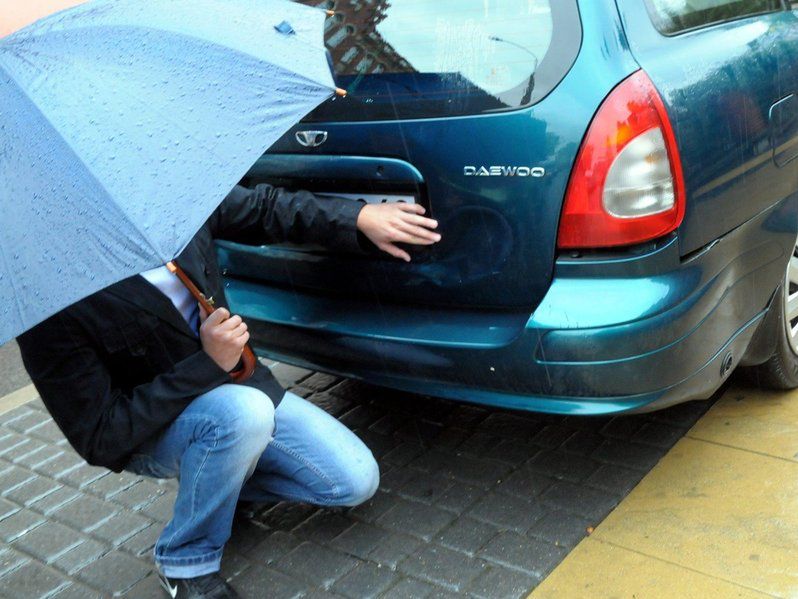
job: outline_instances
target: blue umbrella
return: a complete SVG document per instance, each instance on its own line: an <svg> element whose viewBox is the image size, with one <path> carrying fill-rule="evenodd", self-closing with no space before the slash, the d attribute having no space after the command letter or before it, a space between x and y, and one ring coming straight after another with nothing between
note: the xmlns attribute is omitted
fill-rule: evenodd
<svg viewBox="0 0 798 599"><path fill-rule="evenodd" d="M0 343L9 340L63 308L115 282L174 260L216 207L264 151L309 112L336 91L323 43L325 12L285 0L98 0L49 17L0 41Z"/></svg>

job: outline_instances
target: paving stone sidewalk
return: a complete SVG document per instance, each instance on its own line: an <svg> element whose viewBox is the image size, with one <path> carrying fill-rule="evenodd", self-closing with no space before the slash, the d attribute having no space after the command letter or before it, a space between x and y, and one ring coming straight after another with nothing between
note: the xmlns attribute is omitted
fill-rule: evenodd
<svg viewBox="0 0 798 599"><path fill-rule="evenodd" d="M516 598L528 594L586 534L588 527L597 525L707 409L710 402L694 402L649 415L609 418L564 417L508 412L398 393L285 365L274 365L274 372L283 383L339 418L365 441L381 463L382 487L371 501L354 509L336 510L287 504L257 508L238 517L223 562L223 572L246 598L301 597L398 598L447 597ZM0 417L0 596L25 598L164 597L152 570L151 549L171 513L175 483L113 473L87 465L70 449L38 399Z"/></svg>

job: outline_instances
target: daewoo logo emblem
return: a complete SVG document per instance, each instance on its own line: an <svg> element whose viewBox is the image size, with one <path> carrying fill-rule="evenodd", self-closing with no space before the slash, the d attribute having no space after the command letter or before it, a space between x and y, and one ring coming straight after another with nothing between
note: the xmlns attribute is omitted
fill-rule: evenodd
<svg viewBox="0 0 798 599"><path fill-rule="evenodd" d="M541 178L546 175L546 171L544 167L517 166L464 166L464 176L471 177L518 177L523 178L528 177L537 178Z"/></svg>
<svg viewBox="0 0 798 599"><path fill-rule="evenodd" d="M324 131L300 131L296 133L296 138L299 144L305 147L317 147L325 143L328 138L328 132Z"/></svg>

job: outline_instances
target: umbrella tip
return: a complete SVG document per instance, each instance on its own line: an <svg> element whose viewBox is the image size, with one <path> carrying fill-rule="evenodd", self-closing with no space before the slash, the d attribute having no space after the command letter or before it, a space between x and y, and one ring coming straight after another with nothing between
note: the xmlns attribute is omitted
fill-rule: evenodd
<svg viewBox="0 0 798 599"><path fill-rule="evenodd" d="M171 261L166 264L167 269L173 274L175 274L177 270L177 267L174 262Z"/></svg>
<svg viewBox="0 0 798 599"><path fill-rule="evenodd" d="M333 10L328 10L325 10L326 15L329 17L335 16L336 12Z"/></svg>
<svg viewBox="0 0 798 599"><path fill-rule="evenodd" d="M337 96L344 97L345 97L349 94L348 93L345 89L340 88L336 88L335 92Z"/></svg>

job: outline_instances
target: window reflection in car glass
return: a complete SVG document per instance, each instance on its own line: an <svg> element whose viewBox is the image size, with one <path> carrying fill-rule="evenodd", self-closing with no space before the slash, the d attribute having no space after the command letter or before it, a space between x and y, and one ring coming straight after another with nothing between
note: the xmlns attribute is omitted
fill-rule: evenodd
<svg viewBox="0 0 798 599"><path fill-rule="evenodd" d="M375 29L417 72L458 73L485 91L498 96L503 92L517 87L531 75L552 41L551 12L548 1L504 0L486 2L482 0L460 1L447 0L430 3L417 0L399 0L389 8L383 21ZM516 104L521 98L517 98L507 104Z"/></svg>
<svg viewBox="0 0 798 599"><path fill-rule="evenodd" d="M355 96L371 96L371 101L378 101L380 95L390 94L392 102L416 99L427 102L469 103L472 112L528 104L534 81L534 72L552 45L553 24L550 0L382 0L338 0L333 4L336 15L327 22L326 43L339 81ZM304 4L319 6L318 0L298 0Z"/></svg>
<svg viewBox="0 0 798 599"><path fill-rule="evenodd" d="M645 0L655 25L662 33L671 34L733 20L767 12L781 10L783 6L780 0Z"/></svg>

